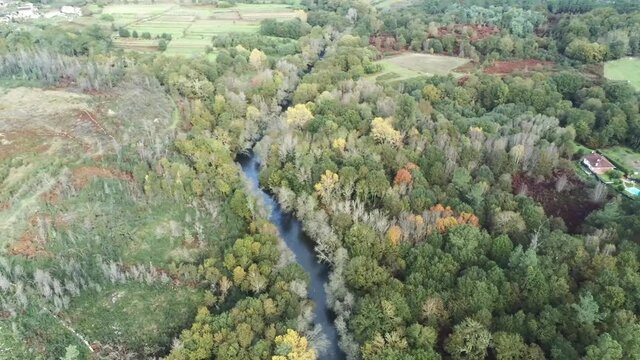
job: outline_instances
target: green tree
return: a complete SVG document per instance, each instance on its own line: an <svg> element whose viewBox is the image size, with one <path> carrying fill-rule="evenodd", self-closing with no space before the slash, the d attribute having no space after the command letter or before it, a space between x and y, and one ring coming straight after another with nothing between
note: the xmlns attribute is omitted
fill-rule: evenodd
<svg viewBox="0 0 640 360"><path fill-rule="evenodd" d="M596 344L588 346L586 350L587 354L585 358L587 360L623 360L623 347L608 334L606 333L598 337L598 340Z"/></svg>
<svg viewBox="0 0 640 360"><path fill-rule="evenodd" d="M474 320L468 319L455 326L452 334L447 339L445 343L445 349L453 359L485 359L487 355L487 350L491 341L491 333L482 325Z"/></svg>

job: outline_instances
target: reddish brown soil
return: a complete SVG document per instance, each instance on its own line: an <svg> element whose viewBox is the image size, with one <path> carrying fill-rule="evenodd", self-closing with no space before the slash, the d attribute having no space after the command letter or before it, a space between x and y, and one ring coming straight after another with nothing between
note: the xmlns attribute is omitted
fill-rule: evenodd
<svg viewBox="0 0 640 360"><path fill-rule="evenodd" d="M516 72L528 72L528 71L553 67L554 63L549 61L543 61L531 59L526 60L498 61L497 61L491 66L484 69L484 72L488 74L501 75L507 75Z"/></svg>
<svg viewBox="0 0 640 360"><path fill-rule="evenodd" d="M90 180L96 177L109 178L114 179L118 179L128 181L133 181L133 175L129 173L116 170L90 166L77 168L73 170L73 184L76 189L81 189L87 186Z"/></svg>
<svg viewBox="0 0 640 360"><path fill-rule="evenodd" d="M525 174L520 173L514 176L512 185L514 193L524 193L528 196L539 202L543 207L547 215L562 218L568 229L572 232L576 232L580 227L588 215L595 210L601 208L601 204L591 202L582 182L572 174L567 172L563 173L559 172L549 179L539 182ZM564 174L567 178L567 184L564 190L560 192L556 191L556 183L558 178Z"/></svg>
<svg viewBox="0 0 640 360"><path fill-rule="evenodd" d="M133 175L129 173L113 169L109 169L92 166L75 168L72 173L72 182L75 189L80 190L87 186L92 179L97 177L124 180L130 182L134 180ZM43 201L49 204L55 204L59 201L61 194L61 187L59 182L48 191L41 194L40 197Z"/></svg>
<svg viewBox="0 0 640 360"><path fill-rule="evenodd" d="M477 68L478 64L476 62L472 61L469 62L453 70L456 72L461 73L468 73L472 71Z"/></svg>
<svg viewBox="0 0 640 360"><path fill-rule="evenodd" d="M52 254L45 250L44 250L42 242L38 240L34 232L37 224L38 218L37 213L29 219L30 228L22 235L18 241L10 246L9 251L10 255L22 255L30 258L37 256L51 256Z"/></svg>
<svg viewBox="0 0 640 360"><path fill-rule="evenodd" d="M42 201L49 204L53 204L57 203L60 197L60 185L56 184L52 189L48 191L41 194L40 197Z"/></svg>
<svg viewBox="0 0 640 360"><path fill-rule="evenodd" d="M440 27L438 30L438 37L441 37L449 35L454 35L458 39L468 39L473 42L485 39L499 33L499 29L493 26L475 25L469 25L457 24L452 27Z"/></svg>
<svg viewBox="0 0 640 360"><path fill-rule="evenodd" d="M589 64L581 67L580 72L592 80L596 81L604 79L604 64Z"/></svg>

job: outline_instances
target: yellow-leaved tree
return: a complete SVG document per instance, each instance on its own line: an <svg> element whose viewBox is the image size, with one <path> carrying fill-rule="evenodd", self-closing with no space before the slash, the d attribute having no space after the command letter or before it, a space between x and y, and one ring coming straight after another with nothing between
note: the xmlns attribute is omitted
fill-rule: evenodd
<svg viewBox="0 0 640 360"><path fill-rule="evenodd" d="M305 104L298 104L289 108L286 112L286 119L289 124L296 126L302 126L312 119L313 119L313 115L310 111Z"/></svg>
<svg viewBox="0 0 640 360"><path fill-rule="evenodd" d="M401 133L393 128L392 122L391 118L384 119L380 117L373 118L371 131L373 138L382 143L386 143L395 146L399 146L402 141L402 137Z"/></svg>
<svg viewBox="0 0 640 360"><path fill-rule="evenodd" d="M314 185L314 188L316 191L323 199L331 194L336 187L339 181L339 175L329 170L326 170L324 174L322 174L319 182Z"/></svg>
<svg viewBox="0 0 640 360"><path fill-rule="evenodd" d="M250 54L249 59L250 64L257 70L261 70L266 66L267 62L267 56L261 51L257 49L253 49Z"/></svg>
<svg viewBox="0 0 640 360"><path fill-rule="evenodd" d="M342 151L345 149L346 145L346 140L343 138L337 138L333 140L332 145L333 148L338 150Z"/></svg>
<svg viewBox="0 0 640 360"><path fill-rule="evenodd" d="M288 329L286 335L280 335L275 338L276 348L276 355L272 357L272 360L317 360L317 354L315 350L309 347L307 339L294 330Z"/></svg>

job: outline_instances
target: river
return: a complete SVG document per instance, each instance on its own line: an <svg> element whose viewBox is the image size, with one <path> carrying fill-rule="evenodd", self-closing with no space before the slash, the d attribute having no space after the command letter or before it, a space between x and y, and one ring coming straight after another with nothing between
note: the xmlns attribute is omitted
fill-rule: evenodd
<svg viewBox="0 0 640 360"><path fill-rule="evenodd" d="M320 325L329 343L327 350L319 355L318 359L341 360L347 358L338 345L338 335L334 323L334 315L327 305L325 289L324 285L328 282L330 268L327 264L319 262L315 254L313 241L303 232L301 222L291 214L283 211L277 201L269 194L260 188L258 174L259 176L260 165L257 155L251 152L247 154L239 154L236 160L241 166L244 174L249 181L254 194L260 197L270 212L270 220L277 228L280 235L290 250L295 254L296 260L310 276L310 283L308 293L310 298L315 304L315 313L314 324Z"/></svg>

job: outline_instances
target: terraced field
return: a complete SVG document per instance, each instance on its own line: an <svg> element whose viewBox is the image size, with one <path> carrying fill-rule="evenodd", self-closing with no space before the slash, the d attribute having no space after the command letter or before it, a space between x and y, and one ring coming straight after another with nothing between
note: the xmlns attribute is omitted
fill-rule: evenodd
<svg viewBox="0 0 640 360"><path fill-rule="evenodd" d="M117 27L124 27L139 34L148 32L153 39L165 33L171 35L173 40L168 45L167 54L182 55L202 54L206 46L210 45L212 37L219 34L237 32L257 32L261 21L265 19L287 20L295 17L294 11L289 5L279 4L238 4L231 8L217 8L213 6L192 6L172 4L148 5L110 5L104 8L101 15L105 13L114 17L113 24ZM117 45L127 49L141 51L152 51L157 50L157 40L127 39L115 39Z"/></svg>

